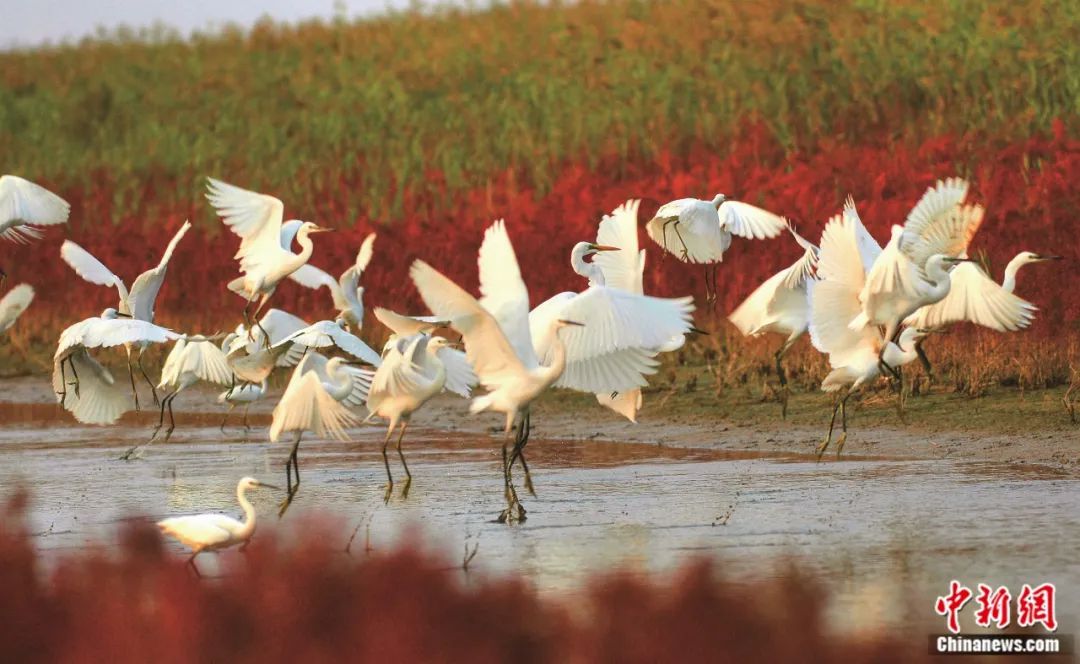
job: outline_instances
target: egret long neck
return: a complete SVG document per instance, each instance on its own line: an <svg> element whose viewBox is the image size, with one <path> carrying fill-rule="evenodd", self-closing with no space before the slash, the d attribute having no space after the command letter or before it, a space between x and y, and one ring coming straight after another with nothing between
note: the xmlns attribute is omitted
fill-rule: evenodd
<svg viewBox="0 0 1080 664"><path fill-rule="evenodd" d="M301 252L295 256L300 265L306 264L310 258L313 252L313 243L306 229L302 229L300 233L296 236L296 241L301 248Z"/></svg>
<svg viewBox="0 0 1080 664"><path fill-rule="evenodd" d="M1003 289L1010 293L1014 292L1016 284L1016 277L1020 268L1028 263L1024 258L1023 254L1017 254L1007 265L1004 272L1004 278L1002 284Z"/></svg>
<svg viewBox="0 0 1080 664"><path fill-rule="evenodd" d="M253 533L256 526L256 510L246 497L246 491L248 487L242 485L237 487L237 498L244 512L244 517L243 527L237 535L240 539L248 539Z"/></svg>
<svg viewBox="0 0 1080 664"><path fill-rule="evenodd" d="M932 304L938 302L947 296L951 288L951 278L949 273L944 269L943 264L940 260L933 260L934 257L927 263L926 270L927 277L934 283L925 294L925 304Z"/></svg>
<svg viewBox="0 0 1080 664"><path fill-rule="evenodd" d="M603 286L606 285L603 273L599 266L585 261L585 250L580 249L576 249L572 252L571 259L571 265L573 270L579 275L588 279L591 285Z"/></svg>
<svg viewBox="0 0 1080 664"><path fill-rule="evenodd" d="M548 356L551 362L545 366L541 366L539 370L544 377L545 383L545 387L549 386L559 379L566 367L566 347L559 335L559 330L556 329L553 333L553 337Z"/></svg>

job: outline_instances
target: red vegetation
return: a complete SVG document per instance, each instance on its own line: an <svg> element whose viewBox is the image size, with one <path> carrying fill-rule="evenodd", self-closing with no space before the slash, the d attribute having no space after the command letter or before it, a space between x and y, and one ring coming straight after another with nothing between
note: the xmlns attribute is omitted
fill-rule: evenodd
<svg viewBox="0 0 1080 664"><path fill-rule="evenodd" d="M1080 277L1080 241L1075 225L1080 209L1080 141L1057 134L996 147L959 137L944 137L912 147L902 142L825 143L813 154L786 154L764 129L750 129L724 154L699 153L642 164L567 165L549 192L542 195L518 184L510 172L486 189L438 200L405 195L406 218L382 225L363 215L352 219L333 190L310 196L323 204L311 210L286 202L286 215L310 219L339 228L337 235L317 237L313 263L337 275L349 263L365 233L379 231L374 260L364 278L367 304L416 311L422 307L406 274L411 260L421 257L471 289L476 285L476 253L485 227L496 217L505 216L535 302L564 289L580 289L584 283L569 270L568 252L574 242L593 237L599 217L629 197L643 197L642 224L661 202L683 196L708 197L719 191L792 217L806 236L817 239L827 217L838 212L847 193L853 194L865 222L878 239L887 239L889 225L903 222L908 210L935 179L960 174L973 183L972 199L987 205L987 219L973 246L975 255L985 252L998 280L1006 262L1020 250L1065 254L1070 260L1049 266L1033 267L1021 274L1018 293L1041 307L1035 328L1044 331L1074 326L1080 309L1080 291L1068 287ZM238 241L216 220L200 189L192 189L189 210L161 209L154 202L155 191L180 185L149 179L138 218L110 219L110 178L104 173L91 191L61 191L73 203L71 237L128 278L156 261L168 239L186 216L196 221L196 229L181 243L157 308L161 322L180 328L211 331L236 324L243 302L223 287L237 272L232 256ZM14 281L29 281L41 295L30 312L28 329L49 329L94 314L115 301L115 292L84 286L64 287L75 278L57 256L62 233L50 230L48 239L23 250L5 246L3 263ZM797 246L785 238L770 242L735 242L720 275L719 313L727 313L762 280L798 256ZM666 296L702 292L700 270L669 258L661 263L660 251L642 234L642 246L649 249L646 291ZM273 304L313 318L328 314L329 298L288 282L274 297ZM245 186L243 175L218 174ZM338 194L356 183L340 182Z"/></svg>
<svg viewBox="0 0 1080 664"><path fill-rule="evenodd" d="M146 525L128 527L116 551L76 553L60 561L52 574L45 574L17 515L0 522L0 641L7 661L171 661L258 662L297 661L630 662L691 661L728 662L767 661L901 662L923 657L926 638L917 632L901 640L885 635L866 639L826 636L823 626L822 597L814 585L795 573L779 580L737 584L717 579L709 564L692 564L664 583L648 583L624 575L593 580L573 605L540 598L517 578L460 584L461 572L411 548L354 557L325 546L340 539L327 529L292 547L261 533L245 554L224 553L226 573L221 578L196 580L178 556L166 551L155 530Z"/></svg>

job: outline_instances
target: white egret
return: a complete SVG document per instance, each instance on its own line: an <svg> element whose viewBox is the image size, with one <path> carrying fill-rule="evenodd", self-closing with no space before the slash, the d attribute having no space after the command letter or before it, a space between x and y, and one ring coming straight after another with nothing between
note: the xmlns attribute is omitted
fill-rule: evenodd
<svg viewBox="0 0 1080 664"><path fill-rule="evenodd" d="M246 491L255 488L279 489L279 487L264 483L252 477L244 477L239 481L236 491L237 499L244 513L243 522L221 514L214 513L168 518L156 523L162 533L175 539L193 551L187 562L197 575L202 576L195 564L195 559L202 551L214 551L232 547L238 544L246 545L254 534L256 527L256 510L246 497Z"/></svg>
<svg viewBox="0 0 1080 664"><path fill-rule="evenodd" d="M921 308L905 320L905 325L929 329L939 329L955 322L969 322L1001 332L1026 329L1034 319L1038 307L1014 294L1017 273L1025 265L1047 261L1060 260L1061 256L1036 254L1027 250L1017 254L1006 266L1002 283L998 284L979 266L973 262L963 263L955 267L951 273L951 286L949 294L937 303ZM928 375L932 369L921 342L915 348Z"/></svg>
<svg viewBox="0 0 1080 664"><path fill-rule="evenodd" d="M227 404L229 408L222 420L220 428L224 435L228 417L238 405L243 405L243 412L242 425L246 431L251 431L248 422L248 412L251 404L260 400L267 394L267 380L264 379L260 384L254 384L250 383L234 387L219 394L218 403Z"/></svg>
<svg viewBox="0 0 1080 664"><path fill-rule="evenodd" d="M352 333L358 334L362 328L364 311L362 302L364 289L359 285L361 276L373 256L373 245L377 234L371 233L365 238L357 254L355 262L336 280L326 272L310 264L304 265L288 276L294 281L308 288L315 289L326 287L330 293L335 307L339 313L338 318L344 321Z"/></svg>
<svg viewBox="0 0 1080 664"><path fill-rule="evenodd" d="M890 241L874 262L868 273L859 297L861 308L848 324L855 332L871 325L885 326L885 340L896 340L902 321L920 308L940 301L948 294L951 284L948 267L971 259L960 258L970 233L982 222L983 210L982 206L962 204L969 188L965 181L955 178L939 182L928 190L909 214L903 226L893 225ZM885 369L892 370L886 362Z"/></svg>
<svg viewBox="0 0 1080 664"><path fill-rule="evenodd" d="M138 276L129 291L123 281L100 261L80 246L68 239L61 247L61 257L79 277L93 284L116 288L119 296L118 313L135 319L153 323L156 299L166 276L169 263L177 245L192 225L186 220L168 244L159 263ZM139 370L152 391L154 403L159 403L155 386L143 367L142 358L148 344L139 344L137 363ZM131 359L132 344L125 344L129 374L136 410L140 408Z"/></svg>
<svg viewBox="0 0 1080 664"><path fill-rule="evenodd" d="M0 334L7 332L32 303L35 295L34 289L29 284L18 284L0 298ZM0 285L3 281L2 270L0 272Z"/></svg>
<svg viewBox="0 0 1080 664"><path fill-rule="evenodd" d="M530 333L534 350L541 362L546 362L552 340L551 321L558 318L583 323L583 328L563 331L560 338L566 349L566 367L554 386L611 396L638 390L648 384L645 376L654 374L659 364L655 357L660 347L682 339L692 328L691 312L694 308L692 298L655 298L607 286L604 273L598 264L586 262L585 258L614 248L579 241L571 251L571 264L575 273L588 279L591 286L579 293L569 292L559 293L536 307L529 315Z"/></svg>
<svg viewBox="0 0 1080 664"><path fill-rule="evenodd" d="M325 320L296 331L279 341L276 345L295 345L311 349L322 349L330 347L335 347L357 359L373 366L378 367L381 361L380 355L359 338L346 330L346 322L343 318L335 321Z"/></svg>
<svg viewBox="0 0 1080 664"><path fill-rule="evenodd" d="M60 404L74 415L79 422L98 424L113 424L128 408L130 401L116 385L112 373L89 355L88 350L97 347L110 347L124 344L161 343L179 338L178 334L148 322L120 316L116 310L109 308L98 317L92 317L71 325L62 332L54 355L53 384ZM72 370L74 382L67 383L66 366ZM74 397L68 395L68 385L74 386Z"/></svg>
<svg viewBox="0 0 1080 664"><path fill-rule="evenodd" d="M788 402L787 380L782 363L783 356L798 339L806 332L809 326L810 308L808 293L808 284L814 277L818 254L818 248L802 237L789 225L788 229L804 252L797 261L772 276L759 286L727 317L744 336L755 337L767 333L776 333L784 336L785 340L774 355L775 368L781 387L782 416L786 417Z"/></svg>
<svg viewBox="0 0 1080 664"><path fill-rule="evenodd" d="M381 364L373 374L366 404L370 414L368 420L379 417L390 420L381 450L388 480L384 501L389 501L394 484L387 456L387 447L394 430L401 424L396 447L407 478L401 494L403 498L407 497L412 478L401 447L403 438L412 414L432 397L446 389L468 398L476 378L464 353L450 347L447 339L420 334L399 337L389 343Z"/></svg>
<svg viewBox="0 0 1080 664"><path fill-rule="evenodd" d="M150 439L146 444L129 449L120 459L128 460L137 455L139 451L156 439L164 423L165 410L168 409L170 423L163 442L168 442L176 426L172 405L179 393L201 381L221 385L229 385L233 380L233 375L223 351L215 344L213 339L199 334L178 338L166 359L162 369L159 389L168 390L160 405L159 421Z"/></svg>
<svg viewBox="0 0 1080 664"><path fill-rule="evenodd" d="M646 254L645 250L639 249L638 234L638 218L639 200L627 200L610 214L603 217L598 227L596 245L617 247L619 251L601 251L593 254L592 266L599 269L605 286L638 295L644 295L643 276ZM596 392L598 402L622 415L631 421L636 423L636 415L643 402L640 386L627 390ZM656 352L670 352L682 347L685 342L685 334L679 334L656 348ZM645 353L653 357L656 353Z"/></svg>
<svg viewBox="0 0 1080 664"><path fill-rule="evenodd" d="M926 333L911 327L903 331L897 343L886 339L877 326L865 326L858 330L851 329L847 323L862 309L859 297L867 278L867 267L875 264L882 251L866 231L852 205L847 205L842 215L835 216L828 222L822 235L817 270L817 281L813 281L810 291L810 335L815 348L828 355L832 370L822 384L823 391L836 392L847 386L847 392L836 400L827 436L817 448L819 458L831 442L837 411L841 411L843 432L837 443L837 454L841 451L847 435L846 402L854 392L881 375L880 356L890 366L898 367L915 360L914 343Z"/></svg>
<svg viewBox="0 0 1080 664"><path fill-rule="evenodd" d="M647 234L665 251L674 254L683 262L705 264L706 296L708 301L716 301L716 263L723 262L723 255L731 245L733 236L759 240L777 237L787 225L782 217L747 203L728 199L722 194L717 194L711 201L689 198L675 200L660 207L653 218L646 225ZM712 285L710 290L710 264Z"/></svg>
<svg viewBox="0 0 1080 664"><path fill-rule="evenodd" d="M256 319L280 282L309 261L313 251L312 234L331 230L310 222L300 222L294 237L302 249L298 255L290 250L291 238L283 235L283 203L278 199L268 195L246 190L208 177L207 198L227 226L241 238L241 245L235 256L240 262L240 270L244 275L228 283L228 289L245 298L247 303L243 313L245 322L250 329L252 319ZM257 298L259 302L253 314L249 309Z"/></svg>
<svg viewBox="0 0 1080 664"><path fill-rule="evenodd" d="M24 244L42 237L43 231L38 227L55 225L67 222L70 212L70 205L60 197L41 186L14 175L2 175L0 179L0 237L19 244Z"/></svg>
<svg viewBox="0 0 1080 664"><path fill-rule="evenodd" d="M309 351L295 368L285 391L274 410L269 439L276 443L283 433L291 432L295 434L293 445L286 464L287 484L287 496L280 506L279 515L284 514L299 488L298 449L304 431L311 431L320 437L331 437L341 440L349 440L344 428L358 423L359 419L348 408L364 404L370 384L370 373L346 365L342 358L327 359L317 352Z"/></svg>
<svg viewBox="0 0 1080 664"><path fill-rule="evenodd" d="M500 521L524 520L526 512L520 502L511 478L511 465L520 456L526 476L526 487L532 487L530 474L522 452L528 436L528 414L531 403L559 379L566 365L566 348L557 333L565 327L582 325L574 321L552 319L548 332L552 334L546 366L540 363L533 348L530 332L528 291L522 279L515 254L503 223L500 219L487 230L479 255L480 287L483 297L479 302L451 280L420 259L410 267L410 274L425 303L434 314L449 321L451 327L463 336L468 359L481 383L489 392L473 399L469 410L473 413L492 410L505 414L503 457L504 485L508 506L499 517ZM520 422L513 451L508 456L506 441L516 421Z"/></svg>

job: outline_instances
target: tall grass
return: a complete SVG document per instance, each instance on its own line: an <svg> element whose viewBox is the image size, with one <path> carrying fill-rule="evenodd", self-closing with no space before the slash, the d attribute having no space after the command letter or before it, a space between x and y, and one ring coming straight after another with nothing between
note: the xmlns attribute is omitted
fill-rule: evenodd
<svg viewBox="0 0 1080 664"><path fill-rule="evenodd" d="M1080 6L1067 0L1028 0L1016 3L810 0L768 3L676 0L536 4L526 1L478 12L455 9L401 13L374 20L280 26L261 23L249 33L231 32L184 41L166 34L147 41L126 31L74 46L0 54L0 151L3 170L40 178L69 194L105 186L108 200L80 213L90 222L153 214L162 208L185 210L199 178L211 173L275 191L294 208L315 216L325 212L324 196L332 195L349 220L364 215L383 222L404 212L409 191L431 200L433 214L453 204L453 194L509 180L544 195L555 186L568 162L625 172L631 164L694 151L723 157L744 123L761 121L785 150L806 150L840 141L920 141L951 132L994 143L1047 134L1056 118L1073 134L1080 109Z"/></svg>

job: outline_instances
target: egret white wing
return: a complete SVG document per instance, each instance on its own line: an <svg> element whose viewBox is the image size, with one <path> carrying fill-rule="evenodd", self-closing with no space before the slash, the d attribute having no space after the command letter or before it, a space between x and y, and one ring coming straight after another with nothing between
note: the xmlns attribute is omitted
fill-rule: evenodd
<svg viewBox="0 0 1080 664"><path fill-rule="evenodd" d="M481 383L491 390L506 381L521 377L526 373L526 367L494 317L474 298L452 281L420 259L411 265L410 275L426 305L438 316L449 321L451 326L463 336L467 357ZM536 356L530 346L530 355Z"/></svg>
<svg viewBox="0 0 1080 664"><path fill-rule="evenodd" d="M23 314L33 301L35 293L33 288L27 284L19 284L7 292L0 300L0 334L11 328L19 317Z"/></svg>
<svg viewBox="0 0 1080 664"><path fill-rule="evenodd" d="M656 352L639 348L626 348L567 362L565 369L554 385L560 387L593 393L608 393L639 388L648 385L645 376L655 374L660 363L655 358Z"/></svg>
<svg viewBox="0 0 1080 664"><path fill-rule="evenodd" d="M787 221L778 215L747 203L739 201L725 201L719 206L718 213L720 221L720 227L735 235L749 239L762 239L775 238L787 228Z"/></svg>
<svg viewBox="0 0 1080 664"><path fill-rule="evenodd" d="M19 177L11 175L0 176L0 237L21 244L40 237L42 232L33 226L46 226L64 223L69 219L70 207L66 201L41 186Z"/></svg>
<svg viewBox="0 0 1080 664"><path fill-rule="evenodd" d="M639 256L638 232L637 223L640 200L627 200L609 215L605 215L599 224L596 241L600 245L616 247L619 251L606 251L597 253L593 258L593 263L601 268L607 286L639 294L643 293L642 282L643 256Z"/></svg>
<svg viewBox="0 0 1080 664"><path fill-rule="evenodd" d="M487 230L479 252L480 289L482 296L479 301L480 305L490 313L498 323L503 333L525 367L534 367L538 364L529 334L529 298L527 288L521 276L515 253L502 220L497 220Z"/></svg>
<svg viewBox="0 0 1080 664"><path fill-rule="evenodd" d="M169 242L163 255L157 266L142 273L135 281L130 290L128 298L128 305L131 315L135 318L147 321L152 321L154 316L154 306L168 268L169 263L177 245L191 227L190 221L186 221Z"/></svg>
<svg viewBox="0 0 1080 664"><path fill-rule="evenodd" d="M293 431L312 431L318 436L347 440L346 427L356 424L358 420L344 405L333 398L325 389L317 372L311 371L302 371L302 365L294 371L285 392L274 410L270 433L271 441L277 442L281 433Z"/></svg>
<svg viewBox="0 0 1080 664"><path fill-rule="evenodd" d="M228 543L233 539L232 531L221 524L217 517L223 516L207 514L168 518L156 523L162 532L172 536L186 544L211 548L219 547Z"/></svg>
<svg viewBox="0 0 1080 664"><path fill-rule="evenodd" d="M61 257L73 270L79 277L93 284L117 288L121 301L126 301L128 297L128 291L122 280L91 254L79 245L69 240L65 240L61 247Z"/></svg>
<svg viewBox="0 0 1080 664"><path fill-rule="evenodd" d="M951 288L949 294L939 302L920 309L905 322L920 328L932 329L953 322L968 321L1000 332L1014 331L1028 327L1034 318L1036 306L1006 290L973 262L958 264L951 273Z"/></svg>
<svg viewBox="0 0 1080 664"><path fill-rule="evenodd" d="M376 319L399 336L410 336L420 333L426 333L438 327L448 325L448 321L435 316L411 316L400 314L384 308L376 307L373 311Z"/></svg>
<svg viewBox="0 0 1080 664"><path fill-rule="evenodd" d="M58 363L54 365L53 383L55 392L66 392L62 406L71 413L77 421L87 424L106 425L114 424L124 413L132 408L130 393L117 384L109 371L88 354L85 350L80 350L69 357L78 376L79 396L75 394L73 387L61 385L64 374ZM69 367L65 377L74 383L75 377Z"/></svg>
<svg viewBox="0 0 1080 664"><path fill-rule="evenodd" d="M155 343L163 343L167 341L178 339L180 335L167 329L142 320L132 319L97 319L84 330L81 344L87 348L102 347L111 347L124 344L144 342Z"/></svg>
<svg viewBox="0 0 1080 664"><path fill-rule="evenodd" d="M228 228L241 238L241 244L235 258L243 258L261 250L282 250L282 227L284 208L280 200L272 196L244 189L212 178L208 178L208 191L206 197Z"/></svg>
<svg viewBox="0 0 1080 664"><path fill-rule="evenodd" d="M446 375L444 389L455 393L465 398L471 397L472 388L478 381L465 353L453 348L440 348L437 353L437 357L444 364Z"/></svg>

